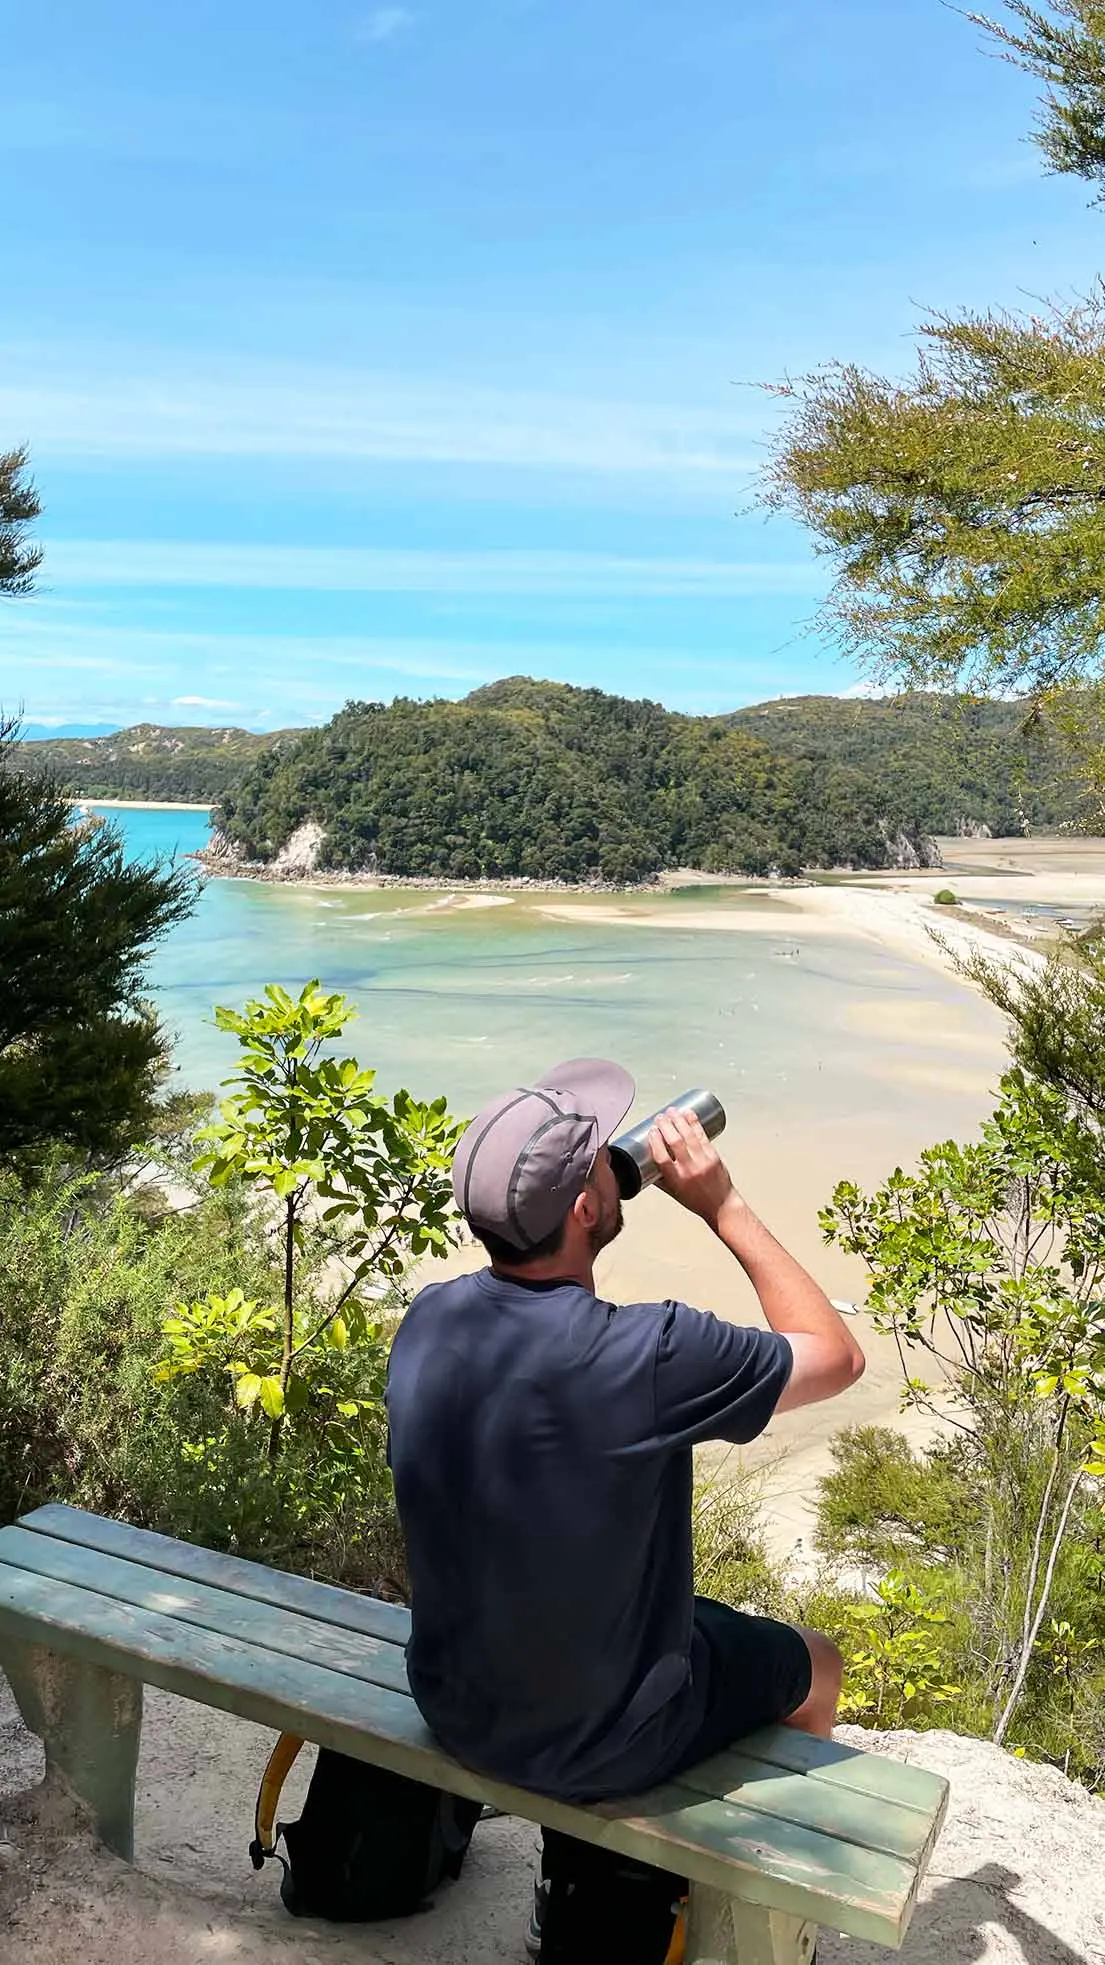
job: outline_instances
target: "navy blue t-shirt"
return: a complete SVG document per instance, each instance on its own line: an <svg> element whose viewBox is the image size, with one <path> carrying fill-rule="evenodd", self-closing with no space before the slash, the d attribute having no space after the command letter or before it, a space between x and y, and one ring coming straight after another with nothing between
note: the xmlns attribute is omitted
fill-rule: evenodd
<svg viewBox="0 0 1105 1965"><path fill-rule="evenodd" d="M792 1353L784 1336L729 1324L673 1301L616 1308L574 1282L522 1283L487 1270L422 1289L411 1305L392 1346L387 1395L391 1460L413 1587L408 1669L412 1693L439 1742L460 1761L481 1771L551 1795L583 1801L630 1793L663 1778L676 1764L704 1718L705 1664L692 1645L691 1448L708 1439L745 1443L764 1431L791 1373Z"/></svg>

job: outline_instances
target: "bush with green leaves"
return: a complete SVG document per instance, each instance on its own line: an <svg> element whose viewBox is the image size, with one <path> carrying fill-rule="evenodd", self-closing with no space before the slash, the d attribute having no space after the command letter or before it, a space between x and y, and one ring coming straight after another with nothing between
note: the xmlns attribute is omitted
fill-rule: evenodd
<svg viewBox="0 0 1105 1965"><path fill-rule="evenodd" d="M227 1397L228 1380L213 1371L163 1376L166 1319L174 1305L233 1299L243 1287L258 1304L278 1298L280 1277L264 1227L238 1184L205 1193L184 1209L145 1189L121 1192L119 1183L73 1174L59 1154L29 1184L0 1173L0 1520L10 1520L45 1501L65 1501L235 1553L370 1586L402 1585L403 1563L385 1462L380 1394L385 1344L379 1336L332 1353L331 1393L311 1405L275 1462L257 1451L257 1433ZM345 1402L359 1402L356 1424L335 1412Z"/></svg>
<svg viewBox="0 0 1105 1965"><path fill-rule="evenodd" d="M844 1181L822 1218L826 1237L866 1260L870 1276L869 1307L900 1347L907 1404L939 1422L949 1441L919 1469L898 1463L897 1476L927 1487L934 1476L945 1488L937 1508L944 1521L957 1484L966 1499L961 1518L939 1549L931 1532L924 1556L955 1568L971 1625L969 1675L998 1742L1039 1729L1054 1702L1047 1644L1048 1619L1067 1620L1087 1659L1105 1628L1102 1598L1085 1587L1090 1570L1100 1573L1101 1483L1105 1475L1105 1237L1105 1148L1100 1133L1063 1091L1014 1068L1002 1079L1000 1104L973 1145L945 1142L927 1151L913 1175L899 1169L870 1197ZM827 1537L841 1533L841 1482L828 1489ZM913 1497L913 1532L902 1539L917 1546L916 1527L924 1518ZM884 1532L886 1523L869 1513L866 1527Z"/></svg>
<svg viewBox="0 0 1105 1965"><path fill-rule="evenodd" d="M347 1000L312 981L294 998L274 984L241 1012L219 1007L216 1022L239 1038L241 1060L216 1119L198 1135L204 1149L193 1165L217 1190L237 1181L253 1192L271 1234L282 1281L277 1305L246 1301L244 1291L179 1307L165 1327L169 1353L160 1370L166 1378L201 1372L232 1388L232 1407L268 1422L266 1453L276 1459L286 1430L303 1415L328 1410L328 1457L363 1459L365 1426L381 1435L385 1349L378 1321L379 1304L399 1284L412 1258L446 1255L457 1234L449 1173L460 1127L448 1114L445 1097L422 1104L401 1089L390 1101L373 1090L375 1073L327 1051L356 1013ZM351 1344L377 1360L373 1392L363 1400L341 1385L340 1361Z"/></svg>
<svg viewBox="0 0 1105 1965"><path fill-rule="evenodd" d="M763 1527L761 1478L726 1456L720 1463L696 1477L692 1506L692 1542L695 1589L701 1594L740 1609L767 1610L781 1601L781 1587L770 1562Z"/></svg>
<svg viewBox="0 0 1105 1965"><path fill-rule="evenodd" d="M876 1585L873 1597L847 1605L846 1615L853 1639L845 1648L845 1677L840 1716L876 1728L904 1725L915 1728L929 1722L960 1694L961 1687L948 1681L948 1614L931 1591L899 1570L891 1570Z"/></svg>
<svg viewBox="0 0 1105 1965"><path fill-rule="evenodd" d="M916 1451L897 1428L877 1426L844 1427L828 1444L834 1470L820 1481L816 1545L828 1559L887 1571L911 1557L945 1564L960 1560L977 1537L982 1513L979 1495L954 1442L938 1441L925 1452Z"/></svg>
<svg viewBox="0 0 1105 1965"><path fill-rule="evenodd" d="M75 1174L60 1149L34 1177L0 1173L0 1518L10 1519L45 1500L66 1500L220 1548L348 1582L401 1590L405 1567L387 1468L383 1397L389 1325L402 1301L401 1281L410 1258L449 1246L448 1173L456 1131L441 1100L422 1106L402 1092L387 1101L372 1091L372 1073L325 1053L351 1014L346 1004L311 984L296 1001L277 989L242 1013L218 1013L243 1041L243 1062L217 1118L202 1131L198 1169L209 1176L188 1199L128 1172ZM164 1141L165 1169L181 1179L180 1144L174 1133Z"/></svg>

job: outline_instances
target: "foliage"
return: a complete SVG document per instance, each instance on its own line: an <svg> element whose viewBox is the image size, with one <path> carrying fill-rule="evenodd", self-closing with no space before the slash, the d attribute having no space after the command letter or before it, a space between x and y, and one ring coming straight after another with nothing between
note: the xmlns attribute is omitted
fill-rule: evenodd
<svg viewBox="0 0 1105 1965"><path fill-rule="evenodd" d="M117 733L95 738L56 738L23 742L11 760L13 767L49 772L77 797L176 800L211 804L240 776L259 753L294 740L298 732L255 733L231 727L203 728L140 724Z"/></svg>
<svg viewBox="0 0 1105 1965"><path fill-rule="evenodd" d="M445 1098L421 1104L400 1090L390 1102L373 1091L374 1072L324 1053L356 1013L341 995L322 991L316 979L295 998L274 984L241 1012L218 1008L217 1026L238 1035L242 1062L227 1084L240 1087L220 1104L219 1116L197 1136L205 1149L194 1163L216 1189L239 1180L263 1199L278 1226L281 1290L278 1310L246 1299L242 1290L181 1307L165 1327L170 1350L161 1375L213 1371L229 1388L235 1408L268 1421L268 1454L275 1459L285 1427L323 1399L335 1401L333 1422L325 1433L328 1461L353 1462L371 1451L364 1425L378 1422L383 1382L383 1348L370 1303L399 1281L410 1257L444 1256L455 1238L449 1172L460 1128L447 1114ZM339 1386L337 1359L352 1344L377 1353L378 1373L367 1402ZM326 1263L341 1274L324 1309L301 1303L301 1283Z"/></svg>
<svg viewBox="0 0 1105 1965"><path fill-rule="evenodd" d="M847 1615L853 1630L853 1646L846 1655L846 1680L840 1710L841 1717L878 1728L892 1724L918 1727L955 1698L962 1688L947 1681L945 1633L949 1621L947 1613L923 1586L910 1580L901 1570L890 1570L876 1586L873 1599L849 1605Z"/></svg>
<svg viewBox="0 0 1105 1965"><path fill-rule="evenodd" d="M736 712L730 721L762 739L777 754L801 758L818 767L819 783L828 765L855 773L888 813L896 813L922 833L949 834L981 823L995 834L1021 834L1030 827L1054 830L1082 816L1081 774L1070 770L1065 731L1055 729L1057 711L1027 727L1022 703L916 692L869 699L790 697Z"/></svg>
<svg viewBox="0 0 1105 1965"><path fill-rule="evenodd" d="M1066 1095L1078 1112L1098 1126L1105 1125L1105 931L1100 923L1053 951L1044 968L998 962L979 954L960 959L960 972L977 984L1008 1020L1010 1053L1023 1070Z"/></svg>
<svg viewBox="0 0 1105 1965"><path fill-rule="evenodd" d="M915 1452L899 1429L860 1425L843 1429L829 1442L833 1469L819 1484L817 1545L827 1557L887 1570L895 1568L910 1552L946 1563L961 1559L977 1533L980 1520L979 1498L954 1446L944 1442L923 1453Z"/></svg>
<svg viewBox="0 0 1105 1965"><path fill-rule="evenodd" d="M399 876L636 880L673 863L701 864L706 870L797 871L804 865L882 866L892 862L899 834L916 846L921 835L981 822L997 835L1072 822L1081 814L1079 787L1066 768L1060 704L1027 733L1019 705L917 694L883 700L785 699L714 718L690 718L602 694L516 679L477 692L461 704L350 706L324 733L282 732L270 737L230 730L173 730L144 725L112 737L18 745L11 762L25 768L46 761L75 794L220 800L227 832L251 859L269 860L300 822L317 817L325 826L325 856L336 868L369 868ZM424 740L429 748L422 763L409 756ZM513 823L509 800L525 791Z"/></svg>
<svg viewBox="0 0 1105 1965"><path fill-rule="evenodd" d="M142 994L145 962L151 949L193 906L194 882L189 875L157 865L126 864L121 837L108 826L73 826L67 799L47 779L13 771L14 731L0 727L0 1158L58 1139L97 1156L131 1144L153 1123L157 1090L166 1067L165 1038Z"/></svg>
<svg viewBox="0 0 1105 1965"><path fill-rule="evenodd" d="M209 1190L188 1207L153 1205L151 1190L126 1193L117 1181L73 1173L57 1153L27 1182L0 1170L0 1521L47 1501L64 1500L221 1549L371 1587L402 1586L403 1561L386 1468L381 1404L382 1337L368 1337L330 1355L329 1392L320 1383L275 1464L256 1452L256 1432L227 1396L228 1379L212 1370L163 1375L166 1313L175 1302L233 1301L236 1288L260 1304L278 1295L280 1278L265 1229L239 1186ZM342 1400L361 1402L363 1416L353 1428L337 1409Z"/></svg>
<svg viewBox="0 0 1105 1965"><path fill-rule="evenodd" d="M758 1477L742 1467L733 1467L728 1456L718 1466L696 1478L692 1506L692 1540L695 1591L738 1608L764 1609L778 1600L780 1591L771 1566L762 1527L762 1483Z"/></svg>
<svg viewBox="0 0 1105 1965"><path fill-rule="evenodd" d="M941 1418L954 1429L983 1506L985 1553L976 1613L981 1672L994 1708L994 1738L1004 1740L1026 1691L1038 1641L1056 1589L1064 1589L1098 1505L1096 1487L1105 1470L1105 1327L1101 1302L1105 1263L1105 1220L1100 1207L1105 1158L1101 1137L1056 1089L1013 1069L1002 1080L1000 1104L974 1146L946 1142L925 1152L915 1175L896 1170L872 1197L843 1181L821 1218L826 1238L865 1258L870 1274L869 1308L898 1344L906 1383L904 1403ZM935 1385L910 1372L910 1352L926 1357Z"/></svg>
<svg viewBox="0 0 1105 1965"><path fill-rule="evenodd" d="M1033 7L1027 0L1006 0L1010 20L1003 22L978 13L967 16L992 35L1007 58L1047 83L1043 114L1037 126L1036 139L1053 171L1080 176L1098 184L1105 183L1105 10L1098 0L1051 0L1046 8Z"/></svg>
<svg viewBox="0 0 1105 1965"><path fill-rule="evenodd" d="M1029 723L1065 744L1088 805L1082 823L1100 827L1105 806L1105 727L1101 686L1105 536L1099 518L1105 498L1105 289L1099 281L1083 300L1028 316L992 311L923 322L918 365L906 381L875 375L848 361L833 362L778 391L792 406L764 483L765 502L801 517L836 570L826 614L855 658L884 680L910 686L987 688L1034 699ZM1044 80L1047 90L1036 138L1053 168L1102 184L1105 167L1105 9L1095 0L1008 0L1001 20L973 13L1003 56Z"/></svg>
<svg viewBox="0 0 1105 1965"><path fill-rule="evenodd" d="M893 863L900 836L911 851L923 853L921 833L972 818L1020 832L1026 818L1009 791L1026 751L1008 707L966 729L956 712L915 702L895 724L895 741L884 743L885 705L845 705L859 737L838 742L835 709L814 698L783 717L781 705L721 718L681 717L651 703L516 678L479 691L461 703L351 704L323 729L304 734L296 745L265 752L221 801L215 818L230 841L254 862L270 862L297 828L311 820L322 827L324 865L394 876L633 882L680 864L717 872L796 873L808 865L878 867ZM1032 812L1065 817L1075 809L1032 757ZM876 733L877 762L865 745L867 731Z"/></svg>
<svg viewBox="0 0 1105 1965"><path fill-rule="evenodd" d="M0 452L0 596L22 596L32 591L35 574L42 558L41 549L26 540L27 529L40 514L41 506L36 490L27 473L28 457L23 448Z"/></svg>
<svg viewBox="0 0 1105 1965"><path fill-rule="evenodd" d="M915 374L904 384L840 362L780 390L793 407L765 482L766 501L806 522L835 567L836 585L828 610L849 651L881 676L912 686L1046 692L1095 672L1105 631L1105 536L1099 520L1105 493L1105 291L1100 286L1082 303L1026 319L996 312L925 322Z"/></svg>
<svg viewBox="0 0 1105 1965"><path fill-rule="evenodd" d="M958 904L954 891L948 888L942 888L934 894L934 901L937 905L948 906L954 906Z"/></svg>

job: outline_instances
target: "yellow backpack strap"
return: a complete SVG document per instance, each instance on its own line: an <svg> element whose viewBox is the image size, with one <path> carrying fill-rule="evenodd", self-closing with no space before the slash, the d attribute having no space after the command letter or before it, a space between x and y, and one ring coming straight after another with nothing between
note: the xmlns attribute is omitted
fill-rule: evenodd
<svg viewBox="0 0 1105 1965"><path fill-rule="evenodd" d="M303 1739L285 1732L279 1737L267 1764L259 1789L255 1812L255 1836L249 1851L254 1868L260 1871L266 1858L275 1856L275 1815L283 1785L304 1744Z"/></svg>
<svg viewBox="0 0 1105 1965"><path fill-rule="evenodd" d="M687 1921L688 1900L684 1897L680 1902L670 1945L665 1961L665 1965L685 1965L685 1952Z"/></svg>

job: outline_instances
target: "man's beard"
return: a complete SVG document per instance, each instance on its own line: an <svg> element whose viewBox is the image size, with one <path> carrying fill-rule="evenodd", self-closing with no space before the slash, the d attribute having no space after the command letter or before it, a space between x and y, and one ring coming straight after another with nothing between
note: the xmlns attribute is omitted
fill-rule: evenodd
<svg viewBox="0 0 1105 1965"><path fill-rule="evenodd" d="M591 1232L590 1237L591 1254L595 1256L611 1243L621 1232L624 1225L624 1219L621 1200L617 1197L609 1211L604 1211L599 1221Z"/></svg>

